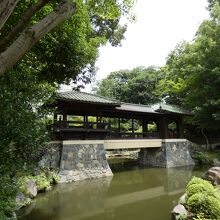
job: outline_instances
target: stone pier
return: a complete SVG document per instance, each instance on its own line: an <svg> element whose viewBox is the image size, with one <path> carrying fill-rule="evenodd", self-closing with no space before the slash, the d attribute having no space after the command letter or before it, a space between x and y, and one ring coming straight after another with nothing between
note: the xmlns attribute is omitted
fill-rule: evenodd
<svg viewBox="0 0 220 220"><path fill-rule="evenodd" d="M146 166L157 167L167 167L165 168L183 166L193 165L195 164L190 154L190 148L192 147L192 143L185 139L166 139L162 140L162 146L159 148L142 148L139 154L139 163Z"/></svg>
<svg viewBox="0 0 220 220"><path fill-rule="evenodd" d="M113 174L110 168L106 158L104 146L104 141L84 140L86 141L63 141L63 145L61 158L60 169L59 176L60 174L60 182L69 182L81 180L86 179L92 179L101 177L112 176Z"/></svg>

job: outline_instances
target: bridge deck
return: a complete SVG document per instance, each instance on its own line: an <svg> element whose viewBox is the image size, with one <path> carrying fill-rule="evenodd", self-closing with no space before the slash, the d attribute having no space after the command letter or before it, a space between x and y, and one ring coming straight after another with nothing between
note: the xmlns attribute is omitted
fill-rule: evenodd
<svg viewBox="0 0 220 220"><path fill-rule="evenodd" d="M128 140L122 139L117 139L113 140L73 140L63 141L63 143L68 144L104 144L104 148L107 150L115 149L142 148L159 148L162 146L162 142L167 142L165 141L174 142L182 142L187 140L185 139L126 139Z"/></svg>

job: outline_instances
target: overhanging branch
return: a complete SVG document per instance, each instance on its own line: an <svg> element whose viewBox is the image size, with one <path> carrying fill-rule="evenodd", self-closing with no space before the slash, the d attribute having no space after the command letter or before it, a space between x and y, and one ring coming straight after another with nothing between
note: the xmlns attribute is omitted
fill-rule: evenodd
<svg viewBox="0 0 220 220"><path fill-rule="evenodd" d="M6 22L13 11L15 7L19 1L20 0L0 0L0 30L1 30L5 23Z"/></svg>
<svg viewBox="0 0 220 220"><path fill-rule="evenodd" d="M7 49L7 50L0 54L0 76L1 76L17 62L32 46L50 31L56 26L63 21L72 16L76 8L76 5L70 0L62 0L55 10L49 14L44 18L36 24L31 27L24 30L21 34Z"/></svg>
<svg viewBox="0 0 220 220"><path fill-rule="evenodd" d="M21 19L18 23L9 33L9 34L0 41L0 50L3 51L9 42L10 42L16 38L20 32L21 32L25 29L27 25L30 21L33 16L43 7L51 0L39 0L36 4L27 9L27 10L24 14Z"/></svg>

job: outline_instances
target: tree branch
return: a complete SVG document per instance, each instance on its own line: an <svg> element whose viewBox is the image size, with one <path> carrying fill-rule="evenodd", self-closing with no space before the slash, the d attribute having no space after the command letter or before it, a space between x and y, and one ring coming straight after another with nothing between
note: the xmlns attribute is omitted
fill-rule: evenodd
<svg viewBox="0 0 220 220"><path fill-rule="evenodd" d="M7 49L7 50L0 54L0 76L1 76L17 62L32 46L50 31L56 26L63 21L71 16L74 12L76 8L76 5L70 0L62 0L55 10L49 14L44 18L36 24L31 27L24 30L21 34Z"/></svg>
<svg viewBox="0 0 220 220"><path fill-rule="evenodd" d="M15 7L19 1L20 0L1 0L0 3L0 30L1 30L7 20L13 11Z"/></svg>
<svg viewBox="0 0 220 220"><path fill-rule="evenodd" d="M11 30L7 36L0 41L0 45L1 51L3 51L9 42L10 42L16 38L20 32L22 32L26 27L26 26L30 21L33 16L34 15L51 0L39 0L36 4L27 9L27 10L24 14L21 19L15 27Z"/></svg>

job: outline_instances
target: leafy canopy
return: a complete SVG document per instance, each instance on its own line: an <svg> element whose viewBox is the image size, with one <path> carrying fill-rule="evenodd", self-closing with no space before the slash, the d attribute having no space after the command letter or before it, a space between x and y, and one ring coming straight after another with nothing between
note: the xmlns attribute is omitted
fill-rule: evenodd
<svg viewBox="0 0 220 220"><path fill-rule="evenodd" d="M84 83L90 82L96 70L95 66L95 62L98 56L98 47L109 42L114 46L118 46L123 38L126 30L126 25L120 25L120 19L122 16L126 16L133 20L132 8L135 0L109 0L95 1L89 0L85 1L81 0L75 0L76 6L76 10L73 16L68 20L57 26L54 30L50 32L33 47L23 58L21 62L32 68L37 70L37 74L40 79L48 81L48 82L67 83L71 80L76 83L78 81ZM17 6L7 22L1 31L0 39L1 51L7 50L7 48L16 38L20 33L16 33L12 39L7 43L1 45L1 41L3 41L13 29L24 13L28 9L37 2L36 0L24 1L26 2L21 1ZM26 28L38 22L56 7L57 1L53 0L48 3L32 17Z"/></svg>
<svg viewBox="0 0 220 220"><path fill-rule="evenodd" d="M220 18L220 8L219 4L216 0L211 11L211 20L205 20L200 26L193 42L189 43L184 42L178 45L174 51L172 51L168 58L166 65L161 69L165 76L158 84L157 89L157 94L164 98L169 103L183 105L193 110L194 114L193 123L200 126L198 127L214 130L220 130L220 95L219 91L220 85Z"/></svg>
<svg viewBox="0 0 220 220"><path fill-rule="evenodd" d="M108 97L117 99L121 101L132 103L143 104L150 104L159 100L155 95L154 92L157 81L161 79L160 71L158 71L156 67L150 67L146 68L142 67L139 67L132 70L123 70L115 72L110 73L110 74L107 78L100 81L94 89L97 94Z"/></svg>

